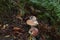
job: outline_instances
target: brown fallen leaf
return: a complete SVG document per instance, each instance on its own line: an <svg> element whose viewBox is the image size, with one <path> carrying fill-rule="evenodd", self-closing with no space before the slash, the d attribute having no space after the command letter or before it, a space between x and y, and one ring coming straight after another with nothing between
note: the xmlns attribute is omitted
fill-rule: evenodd
<svg viewBox="0 0 60 40"><path fill-rule="evenodd" d="M14 27L13 30L20 30L20 28L18 27Z"/></svg>
<svg viewBox="0 0 60 40"><path fill-rule="evenodd" d="M10 37L10 35L6 35L5 37Z"/></svg>

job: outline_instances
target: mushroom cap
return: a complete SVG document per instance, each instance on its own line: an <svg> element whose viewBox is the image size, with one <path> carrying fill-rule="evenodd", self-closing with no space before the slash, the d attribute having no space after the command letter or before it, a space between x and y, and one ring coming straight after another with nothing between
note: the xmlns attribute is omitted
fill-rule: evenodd
<svg viewBox="0 0 60 40"><path fill-rule="evenodd" d="M39 24L37 23L39 22L31 20L27 20L26 23L31 26L35 26Z"/></svg>
<svg viewBox="0 0 60 40"><path fill-rule="evenodd" d="M33 36L37 36L38 34L38 29L36 28L32 28L29 30L29 34Z"/></svg>

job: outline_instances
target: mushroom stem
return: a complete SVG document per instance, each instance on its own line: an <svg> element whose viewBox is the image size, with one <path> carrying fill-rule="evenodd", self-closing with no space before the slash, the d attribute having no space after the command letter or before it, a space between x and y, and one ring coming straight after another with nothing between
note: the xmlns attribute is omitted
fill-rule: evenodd
<svg viewBox="0 0 60 40"><path fill-rule="evenodd" d="M31 28L36 28L33 26L31 26Z"/></svg>

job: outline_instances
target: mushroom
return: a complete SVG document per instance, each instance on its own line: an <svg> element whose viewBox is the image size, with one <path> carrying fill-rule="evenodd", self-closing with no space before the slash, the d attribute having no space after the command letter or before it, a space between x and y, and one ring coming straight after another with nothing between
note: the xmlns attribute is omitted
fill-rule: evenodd
<svg viewBox="0 0 60 40"><path fill-rule="evenodd" d="M38 29L34 27L35 28L32 28L29 30L29 34L35 37L36 36L38 35Z"/></svg>
<svg viewBox="0 0 60 40"><path fill-rule="evenodd" d="M30 19L29 19L25 22L32 27L33 26L39 25L38 24L38 22L36 17L35 16L31 16Z"/></svg>
<svg viewBox="0 0 60 40"><path fill-rule="evenodd" d="M27 20L26 23L31 26L30 31L29 29L29 34L33 36L34 37L38 35L38 29L33 26L37 26L38 24L37 18L35 16L31 16L30 19Z"/></svg>

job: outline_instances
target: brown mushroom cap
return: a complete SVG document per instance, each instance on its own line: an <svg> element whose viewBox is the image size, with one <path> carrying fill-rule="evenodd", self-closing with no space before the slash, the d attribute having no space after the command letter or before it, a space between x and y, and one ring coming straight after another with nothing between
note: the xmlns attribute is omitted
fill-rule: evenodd
<svg viewBox="0 0 60 40"><path fill-rule="evenodd" d="M29 30L29 34L33 36L37 36L38 34L38 29L36 28L32 28Z"/></svg>
<svg viewBox="0 0 60 40"><path fill-rule="evenodd" d="M35 26L39 23L37 21L29 20L27 20L26 23L31 26Z"/></svg>

